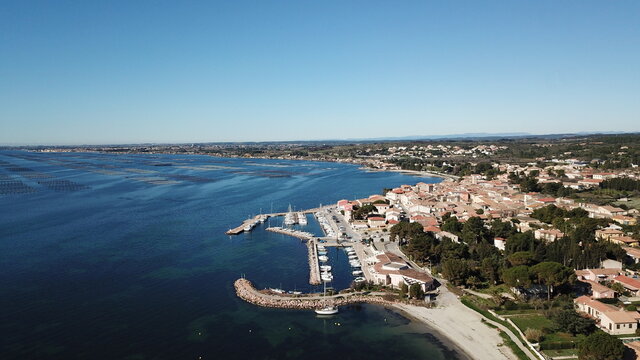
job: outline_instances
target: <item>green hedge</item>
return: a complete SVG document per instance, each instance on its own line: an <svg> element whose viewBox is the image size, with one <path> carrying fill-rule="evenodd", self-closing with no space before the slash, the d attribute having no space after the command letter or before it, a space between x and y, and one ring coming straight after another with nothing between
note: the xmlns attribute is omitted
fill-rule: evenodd
<svg viewBox="0 0 640 360"><path fill-rule="evenodd" d="M544 342L540 343L540 349L543 350L556 350L571 349L575 349L577 345L576 343L572 342L546 341L548 342Z"/></svg>

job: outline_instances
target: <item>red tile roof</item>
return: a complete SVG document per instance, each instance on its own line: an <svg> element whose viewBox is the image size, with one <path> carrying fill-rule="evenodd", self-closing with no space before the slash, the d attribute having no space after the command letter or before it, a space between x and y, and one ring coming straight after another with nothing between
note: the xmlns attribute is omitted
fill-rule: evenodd
<svg viewBox="0 0 640 360"><path fill-rule="evenodd" d="M637 280L623 275L622 275L613 279L614 281L619 282L630 287L630 288L634 288L638 290L640 290L640 281Z"/></svg>

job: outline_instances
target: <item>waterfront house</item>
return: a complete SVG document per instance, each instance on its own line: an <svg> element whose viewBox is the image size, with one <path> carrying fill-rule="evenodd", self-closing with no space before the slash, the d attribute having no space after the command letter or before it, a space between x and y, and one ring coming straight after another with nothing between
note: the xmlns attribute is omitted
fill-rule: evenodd
<svg viewBox="0 0 640 360"><path fill-rule="evenodd" d="M434 288L434 279L425 273L414 270L400 257L392 253L386 252L375 257L375 263L372 270L372 275L376 283L383 285L390 285L393 287L399 287L402 283L410 286L414 284L419 284L423 291L428 291Z"/></svg>

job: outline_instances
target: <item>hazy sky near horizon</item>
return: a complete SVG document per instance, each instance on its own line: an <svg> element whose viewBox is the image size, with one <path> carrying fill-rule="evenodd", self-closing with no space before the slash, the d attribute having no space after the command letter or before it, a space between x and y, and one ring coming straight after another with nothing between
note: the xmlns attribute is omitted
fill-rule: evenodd
<svg viewBox="0 0 640 360"><path fill-rule="evenodd" d="M43 1L18 0L0 2L0 144L77 144L334 139L491 132L561 133L587 131L640 131L640 2L636 0L618 1L302 1Z"/></svg>

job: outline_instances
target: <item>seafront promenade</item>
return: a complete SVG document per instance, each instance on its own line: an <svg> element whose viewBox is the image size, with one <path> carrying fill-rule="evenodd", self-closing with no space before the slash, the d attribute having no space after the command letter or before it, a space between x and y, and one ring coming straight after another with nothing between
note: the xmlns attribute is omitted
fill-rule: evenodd
<svg viewBox="0 0 640 360"><path fill-rule="evenodd" d="M298 296L271 293L266 290L261 291L256 289L250 281L241 277L233 283L237 296L248 302L258 306L274 308L297 309L317 309L329 305L336 306L341 306L360 303L366 303L382 305L391 305L396 302L385 300L381 295L384 293L377 293L365 295L364 292L359 292L340 294L329 296L316 295Z"/></svg>

